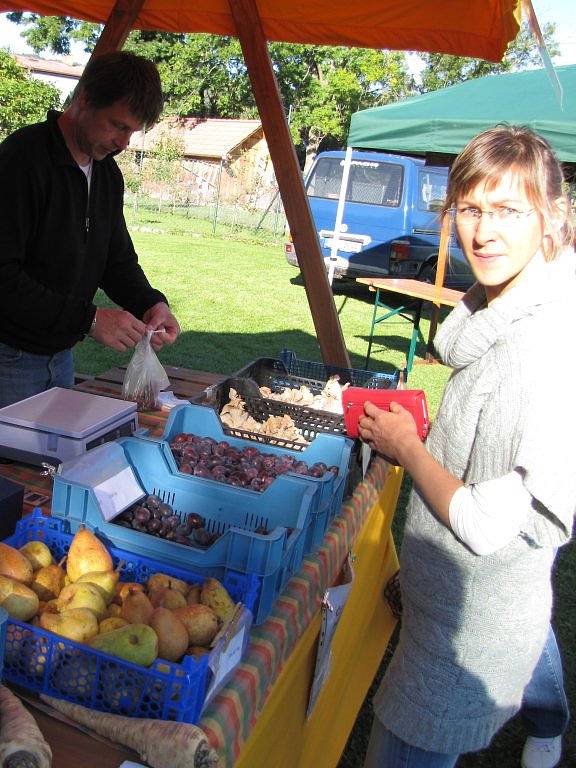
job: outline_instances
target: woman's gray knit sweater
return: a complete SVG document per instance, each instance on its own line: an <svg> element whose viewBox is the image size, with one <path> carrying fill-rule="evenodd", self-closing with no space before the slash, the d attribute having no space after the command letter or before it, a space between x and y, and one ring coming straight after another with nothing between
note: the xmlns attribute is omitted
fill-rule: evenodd
<svg viewBox="0 0 576 768"><path fill-rule="evenodd" d="M571 537L576 501L576 454L573 437L576 430L573 393L554 383L562 366L562 382L575 382L574 340L567 331L574 328L573 310L576 300L575 253L569 250L547 264L539 253L527 266L520 282L486 308L483 288L476 284L444 322L436 342L441 358L454 369L426 445L430 453L466 485L498 477L519 467L533 499L528 525L508 546L488 556L477 556L435 517L416 490L412 493L401 553L401 587L404 606L399 644L373 704L382 724L406 742L427 750L450 754L486 748L496 731L519 709L523 692L541 652L548 630L552 599L550 574L555 548Z"/></svg>

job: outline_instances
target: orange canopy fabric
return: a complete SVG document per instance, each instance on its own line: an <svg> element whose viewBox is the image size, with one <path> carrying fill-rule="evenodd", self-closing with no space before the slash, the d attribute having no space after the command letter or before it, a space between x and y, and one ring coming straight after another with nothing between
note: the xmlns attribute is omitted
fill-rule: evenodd
<svg viewBox="0 0 576 768"><path fill-rule="evenodd" d="M265 35L268 40L316 44L440 52L499 61L504 54L508 43L515 38L519 28L520 0L438 0L279 0L256 0ZM200 32L235 36L235 25L230 10L229 0L146 0L133 26L140 29L180 32ZM31 11L46 16L65 16L102 23L106 22L114 5L114 0L0 0L0 11Z"/></svg>

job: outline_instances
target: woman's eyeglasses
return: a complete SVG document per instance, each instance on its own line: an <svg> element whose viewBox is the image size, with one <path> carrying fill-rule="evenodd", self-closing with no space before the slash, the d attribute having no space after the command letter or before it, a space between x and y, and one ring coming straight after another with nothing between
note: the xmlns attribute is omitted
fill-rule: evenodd
<svg viewBox="0 0 576 768"><path fill-rule="evenodd" d="M534 212L534 209L524 210L520 210L507 206L500 206L492 210L485 210L471 206L458 206L449 209L450 216L455 223L460 226L474 225L480 222L482 216L486 216L497 225L507 226L516 224Z"/></svg>

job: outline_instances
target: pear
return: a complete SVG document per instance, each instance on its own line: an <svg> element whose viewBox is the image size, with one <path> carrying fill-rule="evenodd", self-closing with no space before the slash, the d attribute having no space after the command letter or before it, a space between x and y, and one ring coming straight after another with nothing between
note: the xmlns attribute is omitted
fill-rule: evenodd
<svg viewBox="0 0 576 768"><path fill-rule="evenodd" d="M41 541L29 541L22 546L19 551L27 557L31 564L34 571L50 565L54 562L51 552L47 545Z"/></svg>
<svg viewBox="0 0 576 768"><path fill-rule="evenodd" d="M17 549L0 541L0 574L26 584L31 583L33 576L33 570L32 565L27 557Z"/></svg>
<svg viewBox="0 0 576 768"><path fill-rule="evenodd" d="M163 573L156 573L150 576L146 584L147 591L152 592L164 588L169 588L178 590L184 595L188 593L189 586L186 582L182 580Z"/></svg>
<svg viewBox="0 0 576 768"><path fill-rule="evenodd" d="M144 666L149 666L156 660L158 653L158 637L153 629L145 624L135 623L102 634L98 634L90 640L88 644L95 649L123 659L132 663Z"/></svg>
<svg viewBox="0 0 576 768"><path fill-rule="evenodd" d="M201 658L201 657L210 653L210 649L204 646L191 646L186 650L186 655L191 655L197 660Z"/></svg>
<svg viewBox="0 0 576 768"><path fill-rule="evenodd" d="M44 612L59 613L57 602L56 598L46 601L40 601L38 611L38 615Z"/></svg>
<svg viewBox="0 0 576 768"><path fill-rule="evenodd" d="M22 621L28 621L34 617L38 610L39 604L39 599L35 592L21 582L15 579L0 575L0 607L4 609L10 617Z"/></svg>
<svg viewBox="0 0 576 768"><path fill-rule="evenodd" d="M120 605L122 604L126 596L132 591L144 591L144 585L136 582L118 582L116 586L115 591L114 602Z"/></svg>
<svg viewBox="0 0 576 768"><path fill-rule="evenodd" d="M192 604L201 602L200 598L202 586L198 583L193 583L190 587L186 597L187 604Z"/></svg>
<svg viewBox="0 0 576 768"><path fill-rule="evenodd" d="M189 645L193 645L208 646L214 638L218 630L219 624L217 616L212 609L207 606L200 604L191 604L174 609L173 613L179 618L186 627L189 637Z"/></svg>
<svg viewBox="0 0 576 768"><path fill-rule="evenodd" d="M74 583L64 587L61 591L57 599L57 604L60 612L74 608L87 608L91 610L100 621L106 611L106 604L99 589L91 583Z"/></svg>
<svg viewBox="0 0 576 768"><path fill-rule="evenodd" d="M69 549L66 568L69 577L73 583L86 573L90 573L106 571L112 571L113 567L112 559L104 544L89 530L81 526L74 536Z"/></svg>
<svg viewBox="0 0 576 768"><path fill-rule="evenodd" d="M103 634L103 633L117 629L127 625L129 623L126 620L119 616L117 617L108 617L102 620L99 624L99 634Z"/></svg>
<svg viewBox="0 0 576 768"><path fill-rule="evenodd" d="M58 597L64 585L64 580L65 574L62 568L54 562L52 564L41 567L34 572L32 583L30 585L31 589L36 593L41 601L49 601Z"/></svg>
<svg viewBox="0 0 576 768"><path fill-rule="evenodd" d="M95 615L90 609L82 607L78 607L65 610L57 614L44 611L40 616L40 627L77 642L86 643L98 633L98 621Z"/></svg>
<svg viewBox="0 0 576 768"><path fill-rule="evenodd" d="M107 608L104 618L119 617L121 616L121 607L119 604L112 602Z"/></svg>
<svg viewBox="0 0 576 768"><path fill-rule="evenodd" d="M215 578L207 578L201 588L200 601L201 603L210 607L217 616L222 624L232 617L235 610L236 605L223 585Z"/></svg>
<svg viewBox="0 0 576 768"><path fill-rule="evenodd" d="M131 591L126 597L123 602L120 616L125 619L130 624L149 624L151 618L154 611L154 607L145 593L141 591Z"/></svg>
<svg viewBox="0 0 576 768"><path fill-rule="evenodd" d="M174 662L179 662L187 650L189 643L188 631L182 622L169 608L160 606L156 608L153 613L149 624L156 633L158 637L158 657Z"/></svg>
<svg viewBox="0 0 576 768"><path fill-rule="evenodd" d="M149 598L152 605L156 608L161 606L170 609L186 605L186 598L180 591L169 588L162 588L149 593Z"/></svg>
<svg viewBox="0 0 576 768"><path fill-rule="evenodd" d="M101 589L104 598L107 605L112 602L115 595L116 588L120 575L121 562L118 566L115 570L109 571L101 571L85 573L77 579L75 583L81 583L85 582L93 584Z"/></svg>

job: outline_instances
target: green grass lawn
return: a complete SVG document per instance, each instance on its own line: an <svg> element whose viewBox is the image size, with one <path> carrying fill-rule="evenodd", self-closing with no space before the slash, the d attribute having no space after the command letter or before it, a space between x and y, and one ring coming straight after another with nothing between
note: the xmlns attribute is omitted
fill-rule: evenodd
<svg viewBox="0 0 576 768"><path fill-rule="evenodd" d="M301 359L321 361L305 291L297 270L287 264L283 255L283 241L272 242L247 232L220 229L217 236L211 235L211 223L141 210L135 220L130 210L126 218L134 225L132 235L143 266L152 284L165 292L181 325L182 334L173 346L162 351L160 357L163 363L219 373L231 373L258 357L276 357L283 348L292 349ZM564 659L567 692L572 703L576 702L576 664L574 639L576 632L576 549L573 543L560 551L555 575L556 601L555 624ZM364 368L374 295L360 285L335 283L335 302L353 368ZM458 768L517 768L525 735L517 718L501 732L489 750L460 758ZM408 321L399 318L382 324L369 366L371 370L388 372L403 366L412 327ZM74 352L76 372L96 374L129 361L130 353L121 355L88 340L76 346ZM436 412L449 372L443 365L414 365L408 381L409 387L425 389L431 416ZM371 721L371 692L359 716L339 768L358 768L362 767ZM401 544L405 505L410 488L410 478L405 478L393 528L396 544ZM565 742L564 768L576 765L576 739L574 727L570 727ZM386 658L374 683L375 688L386 666ZM425 317L421 324L424 335L429 331ZM424 345L419 343L416 355L424 355ZM106 305L106 297L98 296L98 303Z"/></svg>

